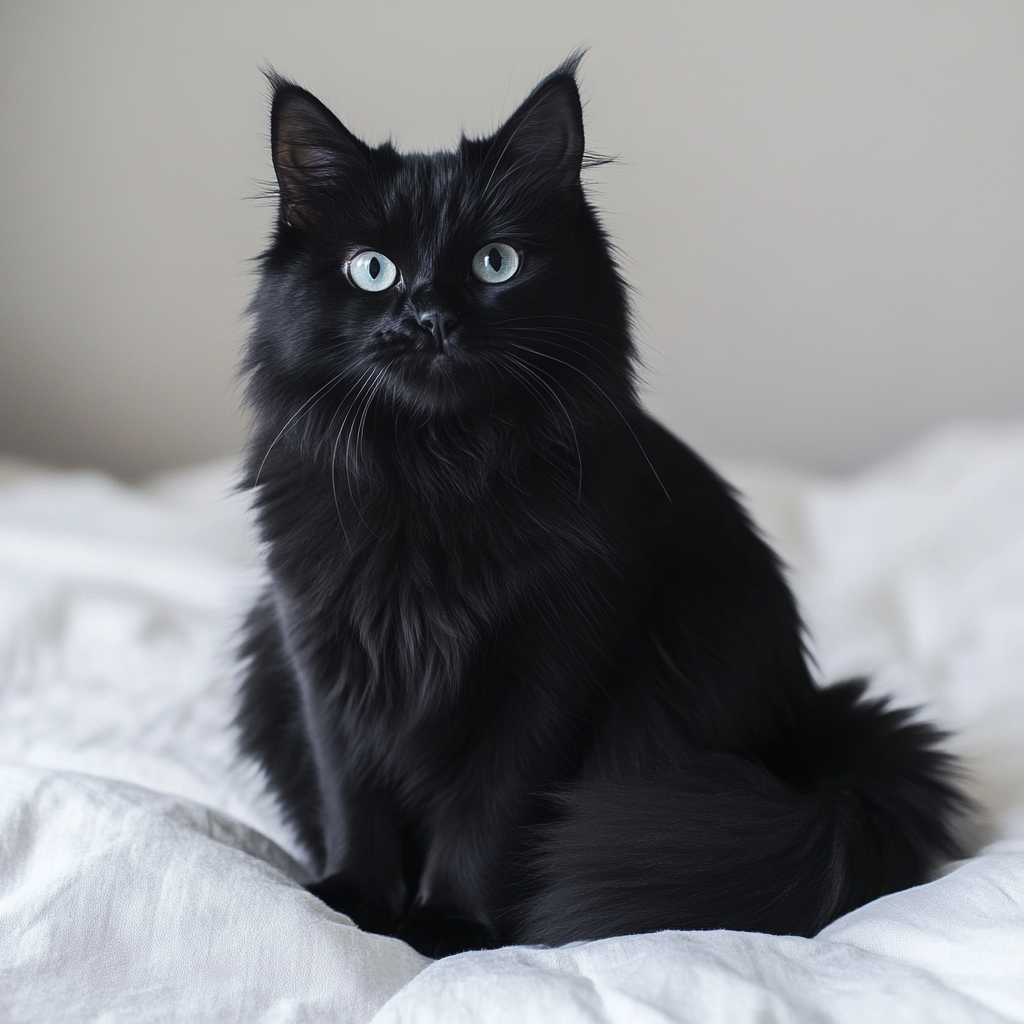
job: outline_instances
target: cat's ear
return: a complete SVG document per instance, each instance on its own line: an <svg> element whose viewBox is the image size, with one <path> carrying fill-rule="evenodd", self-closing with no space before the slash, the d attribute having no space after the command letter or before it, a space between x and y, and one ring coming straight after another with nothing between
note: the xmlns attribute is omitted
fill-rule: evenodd
<svg viewBox="0 0 1024 1024"><path fill-rule="evenodd" d="M365 173L370 150L346 128L328 108L307 91L277 76L270 76L274 91L271 114L271 144L274 167L279 187L282 219L291 226L302 226L314 218L320 201L353 176Z"/></svg>
<svg viewBox="0 0 1024 1024"><path fill-rule="evenodd" d="M489 148L491 157L499 173L505 171L513 175L518 171L531 178L544 178L553 185L565 187L578 183L584 154L584 136L581 101L575 76L582 54L575 54L539 84L495 135Z"/></svg>

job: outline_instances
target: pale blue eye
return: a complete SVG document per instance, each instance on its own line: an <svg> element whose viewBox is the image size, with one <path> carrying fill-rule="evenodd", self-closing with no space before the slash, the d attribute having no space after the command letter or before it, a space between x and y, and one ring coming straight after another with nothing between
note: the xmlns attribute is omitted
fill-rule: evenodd
<svg viewBox="0 0 1024 1024"><path fill-rule="evenodd" d="M361 289L372 292L382 291L392 286L397 278L398 272L394 263L381 253L373 251L364 251L352 258L348 266L349 276L353 283Z"/></svg>
<svg viewBox="0 0 1024 1024"><path fill-rule="evenodd" d="M477 252L472 261L472 270L475 276L484 283L495 284L507 281L518 271L520 258L516 250L506 244L497 242L486 245Z"/></svg>

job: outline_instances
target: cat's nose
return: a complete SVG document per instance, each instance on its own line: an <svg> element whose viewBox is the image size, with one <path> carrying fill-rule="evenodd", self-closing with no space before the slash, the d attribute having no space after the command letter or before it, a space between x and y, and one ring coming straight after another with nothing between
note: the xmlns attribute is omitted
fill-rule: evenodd
<svg viewBox="0 0 1024 1024"><path fill-rule="evenodd" d="M449 310L430 307L416 311L416 318L421 327L430 332L441 347L448 341L451 332L458 322L458 316Z"/></svg>
<svg viewBox="0 0 1024 1024"><path fill-rule="evenodd" d="M458 297L456 293L439 282L432 281L415 289L411 297L413 310L417 323L432 335L437 346L442 349L448 341L453 330L459 322Z"/></svg>

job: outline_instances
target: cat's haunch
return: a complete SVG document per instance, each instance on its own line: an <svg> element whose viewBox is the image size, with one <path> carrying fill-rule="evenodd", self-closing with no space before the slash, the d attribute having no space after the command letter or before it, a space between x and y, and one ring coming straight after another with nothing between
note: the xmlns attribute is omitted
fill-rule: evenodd
<svg viewBox="0 0 1024 1024"><path fill-rule="evenodd" d="M776 560L725 483L691 451L643 412L635 394L628 299L607 239L581 183L585 136L573 58L544 80L491 138L462 140L454 151L406 155L359 141L311 94L273 75L272 149L280 196L279 217L252 306L254 325L244 362L253 421L246 471L265 547L271 583L247 621L238 722L243 750L257 760L316 868L314 892L370 930L398 935L431 956L513 942L553 943L669 928L728 928L811 935L838 915L886 892L921 882L936 861L956 852L950 824L964 804L936 730L865 696L861 681L818 688L808 672L797 609Z"/></svg>

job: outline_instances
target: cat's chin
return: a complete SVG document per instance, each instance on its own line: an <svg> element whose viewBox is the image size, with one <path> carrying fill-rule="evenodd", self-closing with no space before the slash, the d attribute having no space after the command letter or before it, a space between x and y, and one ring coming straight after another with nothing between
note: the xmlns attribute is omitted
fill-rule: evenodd
<svg viewBox="0 0 1024 1024"><path fill-rule="evenodd" d="M440 352L430 356L414 367L407 368L396 376L393 388L409 406L418 413L449 415L468 412L474 408L492 401L492 396L482 381L446 353Z"/></svg>
<svg viewBox="0 0 1024 1024"><path fill-rule="evenodd" d="M453 362L451 358L447 353L442 351L434 354L427 363L426 372L430 377L450 376L454 369Z"/></svg>

